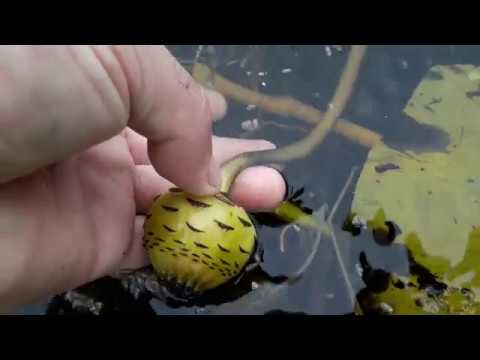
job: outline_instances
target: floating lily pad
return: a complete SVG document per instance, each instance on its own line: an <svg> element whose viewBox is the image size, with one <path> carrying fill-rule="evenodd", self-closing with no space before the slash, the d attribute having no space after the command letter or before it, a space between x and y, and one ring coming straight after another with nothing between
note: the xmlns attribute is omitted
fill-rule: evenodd
<svg viewBox="0 0 480 360"><path fill-rule="evenodd" d="M404 109L405 113L419 123L440 129L449 135L450 143L444 151L416 153L412 151L400 152L381 143L372 148L358 181L351 210L373 223L379 219L379 214L398 225L402 232L393 241L406 245L415 259L443 281L450 285L461 282L480 295L480 276L476 274L480 266L480 239L474 229L480 225L480 168L478 158L480 151L480 75L480 69L470 65L434 66L425 76ZM470 280L462 279L470 274ZM425 139L426 144L433 139Z"/></svg>

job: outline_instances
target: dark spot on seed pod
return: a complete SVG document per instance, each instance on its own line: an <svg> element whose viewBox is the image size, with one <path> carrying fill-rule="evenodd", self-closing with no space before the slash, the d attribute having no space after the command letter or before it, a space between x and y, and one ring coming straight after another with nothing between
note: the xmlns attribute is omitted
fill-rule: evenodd
<svg viewBox="0 0 480 360"><path fill-rule="evenodd" d="M230 226L215 219L214 218L215 223L223 230L227 231L231 231L234 230L234 227Z"/></svg>
<svg viewBox="0 0 480 360"><path fill-rule="evenodd" d="M204 249L208 249L208 246L205 245L197 242L194 242L194 245L200 248Z"/></svg>
<svg viewBox="0 0 480 360"><path fill-rule="evenodd" d="M217 267L220 265L216 265L218 264L212 262L211 264L213 267Z"/></svg>
<svg viewBox="0 0 480 360"><path fill-rule="evenodd" d="M158 251L163 252L165 252L165 249L158 249Z"/></svg>
<svg viewBox="0 0 480 360"><path fill-rule="evenodd" d="M244 253L245 254L249 254L249 252L243 249L241 245L239 245L239 248L240 252Z"/></svg>
<svg viewBox="0 0 480 360"><path fill-rule="evenodd" d="M166 247L166 249L170 251L174 251L174 249L170 247Z"/></svg>
<svg viewBox="0 0 480 360"><path fill-rule="evenodd" d="M200 256L198 254L194 253L192 253L192 256L196 258L199 258Z"/></svg>
<svg viewBox="0 0 480 360"><path fill-rule="evenodd" d="M187 254L180 252L180 256L181 255L185 257L188 257L188 254Z"/></svg>
<svg viewBox="0 0 480 360"><path fill-rule="evenodd" d="M179 188L170 188L169 191L172 192L176 192L178 193L183 191Z"/></svg>
<svg viewBox="0 0 480 360"><path fill-rule="evenodd" d="M163 226L167 231L171 232L175 232L175 230L166 225L163 225Z"/></svg>
<svg viewBox="0 0 480 360"><path fill-rule="evenodd" d="M216 199L225 203L230 206L235 206L233 202L230 200L226 194L227 193L222 193L220 194L216 194L215 197Z"/></svg>
<svg viewBox="0 0 480 360"><path fill-rule="evenodd" d="M219 260L224 264L229 266L231 264L226 261L222 259Z"/></svg>
<svg viewBox="0 0 480 360"><path fill-rule="evenodd" d="M154 239L160 242L165 242L165 240L161 238L157 237L154 238Z"/></svg>
<svg viewBox="0 0 480 360"><path fill-rule="evenodd" d="M175 257L177 257L179 256L175 253L170 254Z"/></svg>
<svg viewBox="0 0 480 360"><path fill-rule="evenodd" d="M223 247L219 244L217 244L218 248L222 251L227 253L231 252L229 250Z"/></svg>
<svg viewBox="0 0 480 360"><path fill-rule="evenodd" d="M208 266L209 266L209 263L207 261L203 260L201 260L202 263Z"/></svg>
<svg viewBox="0 0 480 360"><path fill-rule="evenodd" d="M150 219L152 215L153 214L147 214L146 217L146 219Z"/></svg>
<svg viewBox="0 0 480 360"><path fill-rule="evenodd" d="M189 198L187 198L187 200L193 207L206 208L210 207L211 205L207 203L206 203L196 200Z"/></svg>
<svg viewBox="0 0 480 360"><path fill-rule="evenodd" d="M179 240L175 239L174 242L175 242L182 245L187 245L185 243Z"/></svg>
<svg viewBox="0 0 480 360"><path fill-rule="evenodd" d="M155 201L162 195L160 194L156 195L153 199L153 201Z"/></svg>
<svg viewBox="0 0 480 360"><path fill-rule="evenodd" d="M209 259L213 259L212 258L209 254L203 253L201 254L203 255Z"/></svg>
<svg viewBox="0 0 480 360"><path fill-rule="evenodd" d="M167 211L172 212L177 212L178 210L178 208L173 207L165 205L162 205L162 208Z"/></svg>
<svg viewBox="0 0 480 360"><path fill-rule="evenodd" d="M155 234L153 232L149 232L147 233L149 236L153 236Z"/></svg>
<svg viewBox="0 0 480 360"><path fill-rule="evenodd" d="M181 248L180 251L187 252L191 251L187 248Z"/></svg>
<svg viewBox="0 0 480 360"><path fill-rule="evenodd" d="M200 260L193 258L195 259L192 259L193 262L198 263L199 261Z"/></svg>
<svg viewBox="0 0 480 360"><path fill-rule="evenodd" d="M161 244L158 242L153 242L154 247L155 246L159 246Z"/></svg>
<svg viewBox="0 0 480 360"><path fill-rule="evenodd" d="M238 216L238 218L242 224L242 225L246 227L250 227L253 225L250 222Z"/></svg>
<svg viewBox="0 0 480 360"><path fill-rule="evenodd" d="M236 269L239 269L239 265L235 260L234 264Z"/></svg>
<svg viewBox="0 0 480 360"><path fill-rule="evenodd" d="M205 232L201 230L194 227L190 224L188 223L190 222L186 222L187 227L191 230L195 232Z"/></svg>
<svg viewBox="0 0 480 360"><path fill-rule="evenodd" d="M208 266L209 269L211 270L215 270L212 266Z"/></svg>

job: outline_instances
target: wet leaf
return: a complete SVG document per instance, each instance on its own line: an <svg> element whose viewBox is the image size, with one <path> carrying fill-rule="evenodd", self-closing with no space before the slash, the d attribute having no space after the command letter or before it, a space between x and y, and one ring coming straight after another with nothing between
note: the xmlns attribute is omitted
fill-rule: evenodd
<svg viewBox="0 0 480 360"><path fill-rule="evenodd" d="M351 211L367 219L371 219L369 224L378 224L385 232L385 226L381 224L385 219L393 220L403 231L395 238L395 242L404 244L408 249L413 260L450 287L461 282L477 294L480 289L480 237L474 229L480 224L480 169L477 158L480 151L480 95L480 76L480 69L470 65L434 66L417 87L403 111L420 124L434 127L448 134L450 143L444 151L417 153L413 151L400 152L382 143L372 148L358 181ZM389 171L379 171L385 164L389 164ZM443 311L452 311L457 307L453 306ZM408 312L414 308L407 307L402 310ZM400 288L391 293L405 291ZM433 139L424 139L427 143ZM456 299L453 295L447 299Z"/></svg>

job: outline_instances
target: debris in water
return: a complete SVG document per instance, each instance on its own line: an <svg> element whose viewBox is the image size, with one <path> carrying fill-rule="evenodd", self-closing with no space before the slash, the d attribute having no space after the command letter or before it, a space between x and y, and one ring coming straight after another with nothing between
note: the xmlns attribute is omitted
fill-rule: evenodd
<svg viewBox="0 0 480 360"><path fill-rule="evenodd" d="M285 74L288 73L292 72L292 69L290 68L285 68L281 70L281 73Z"/></svg>
<svg viewBox="0 0 480 360"><path fill-rule="evenodd" d="M230 60L232 61L228 61L225 66L228 67L233 65L239 63L239 60Z"/></svg>
<svg viewBox="0 0 480 360"><path fill-rule="evenodd" d="M359 276L362 277L363 277L363 271L364 271L362 266L358 263L356 263L355 266L356 271Z"/></svg>
<svg viewBox="0 0 480 360"><path fill-rule="evenodd" d="M328 57L330 57L332 54L332 50L331 50L330 46L325 46L325 50Z"/></svg>
<svg viewBox="0 0 480 360"><path fill-rule="evenodd" d="M352 220L352 225L354 225L356 227L362 228L363 230L367 230L368 228L367 224L367 220L357 215L355 215Z"/></svg>
<svg viewBox="0 0 480 360"><path fill-rule="evenodd" d="M248 57L244 57L240 62L239 66L243 69L245 67L248 60Z"/></svg>
<svg viewBox="0 0 480 360"><path fill-rule="evenodd" d="M379 307L382 313L385 314L392 314L394 310L393 309L389 304L383 302L379 304Z"/></svg>
<svg viewBox="0 0 480 360"><path fill-rule="evenodd" d="M84 294L82 294L74 290L66 292L65 298L72 304L72 309L81 309L89 312L95 315L99 315L103 305L101 302L98 302Z"/></svg>
<svg viewBox="0 0 480 360"><path fill-rule="evenodd" d="M256 108L256 105L252 104L248 104L250 105L247 105L246 110L249 111L250 111Z"/></svg>
<svg viewBox="0 0 480 360"><path fill-rule="evenodd" d="M259 127L259 123L257 118L255 118L251 120L246 120L241 123L241 128L245 131L249 131L249 132L257 130Z"/></svg>

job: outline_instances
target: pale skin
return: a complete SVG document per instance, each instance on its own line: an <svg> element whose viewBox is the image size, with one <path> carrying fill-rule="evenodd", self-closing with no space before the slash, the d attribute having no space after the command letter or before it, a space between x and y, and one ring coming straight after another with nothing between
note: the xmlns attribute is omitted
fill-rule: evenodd
<svg viewBox="0 0 480 360"><path fill-rule="evenodd" d="M273 144L263 140L242 140L213 137L211 122L226 115L226 102L221 96L198 86L164 46L1 46L0 51L0 312L8 313L19 307L48 297L125 268L133 269L145 266L149 262L141 245L143 217L154 197L174 185L196 194L213 194L219 190L220 177L219 165L241 152L274 148ZM264 210L273 208L283 199L286 185L279 173L269 167L253 167L243 171L234 182L231 193L233 200L251 210Z"/></svg>

